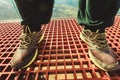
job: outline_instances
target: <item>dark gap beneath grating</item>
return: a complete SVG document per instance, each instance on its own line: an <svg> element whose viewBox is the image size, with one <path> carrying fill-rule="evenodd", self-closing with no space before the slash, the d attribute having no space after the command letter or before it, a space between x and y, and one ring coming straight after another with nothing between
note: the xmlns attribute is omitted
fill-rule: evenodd
<svg viewBox="0 0 120 80"><path fill-rule="evenodd" d="M112 50L116 52L117 52L117 48L112 47Z"/></svg>
<svg viewBox="0 0 120 80"><path fill-rule="evenodd" d="M15 40L14 43L18 44L19 42L19 40ZM11 41L11 43L12 43L12 42Z"/></svg>
<svg viewBox="0 0 120 80"><path fill-rule="evenodd" d="M36 74L37 73L30 73L28 79L29 80L35 80Z"/></svg>
<svg viewBox="0 0 120 80"><path fill-rule="evenodd" d="M44 50L45 47L41 45L40 44L38 50L39 48L39 52L42 52L40 51Z"/></svg>
<svg viewBox="0 0 120 80"><path fill-rule="evenodd" d="M110 43L113 42L113 39L109 39Z"/></svg>
<svg viewBox="0 0 120 80"><path fill-rule="evenodd" d="M88 52L88 48L86 48L84 49L87 54Z"/></svg>
<svg viewBox="0 0 120 80"><path fill-rule="evenodd" d="M85 42L81 40L81 44L85 44L86 46L86 43Z"/></svg>
<svg viewBox="0 0 120 80"><path fill-rule="evenodd" d="M68 41L67 43L64 39L64 43L63 41L64 45L68 46Z"/></svg>
<svg viewBox="0 0 120 80"><path fill-rule="evenodd" d="M46 51L45 49L44 54L49 54L50 53L47 49Z"/></svg>
<svg viewBox="0 0 120 80"><path fill-rule="evenodd" d="M85 71L87 78L93 78L92 70L87 70Z"/></svg>
<svg viewBox="0 0 120 80"><path fill-rule="evenodd" d="M9 78L7 79L10 80L17 80L16 77L17 79L17 74L11 74Z"/></svg>
<svg viewBox="0 0 120 80"><path fill-rule="evenodd" d="M68 34L68 38L69 42L70 42L74 41L72 40L72 36Z"/></svg>
<svg viewBox="0 0 120 80"><path fill-rule="evenodd" d="M5 47L10 47L12 45L8 45Z"/></svg>
<svg viewBox="0 0 120 80"><path fill-rule="evenodd" d="M71 56L70 55L66 55L65 57L65 61L71 61Z"/></svg>
<svg viewBox="0 0 120 80"><path fill-rule="evenodd" d="M79 54L80 53L83 53L83 49L81 48L82 49L78 49Z"/></svg>
<svg viewBox="0 0 120 80"><path fill-rule="evenodd" d="M9 54L5 53L1 56L3 57L7 57L8 55Z"/></svg>
<svg viewBox="0 0 120 80"><path fill-rule="evenodd" d="M12 69L16 72L20 71L20 69L18 68L14 69Z"/></svg>
<svg viewBox="0 0 120 80"><path fill-rule="evenodd" d="M0 72L2 72L4 70L5 66L0 66Z"/></svg>
<svg viewBox="0 0 120 80"><path fill-rule="evenodd" d="M118 58L119 60L120 58L120 53L116 54L119 55Z"/></svg>
<svg viewBox="0 0 120 80"><path fill-rule="evenodd" d="M8 44L8 42L4 42L4 44ZM6 41L5 39L4 41Z"/></svg>
<svg viewBox="0 0 120 80"><path fill-rule="evenodd" d="M50 61L56 61L56 56L50 56Z"/></svg>
<svg viewBox="0 0 120 80"><path fill-rule="evenodd" d="M46 46L45 49L46 50L50 50L50 46Z"/></svg>
<svg viewBox="0 0 120 80"><path fill-rule="evenodd" d="M88 61L83 61L82 64L84 68L88 68L89 64L88 65Z"/></svg>
<svg viewBox="0 0 120 80"><path fill-rule="evenodd" d="M11 52L13 49L12 48L8 48L7 51L7 52Z"/></svg>
<svg viewBox="0 0 120 80"><path fill-rule="evenodd" d="M56 42L52 42L52 45L55 46L56 46Z"/></svg>
<svg viewBox="0 0 120 80"><path fill-rule="evenodd" d="M39 71L37 80L45 80L46 76L45 77L45 73L40 72Z"/></svg>
<svg viewBox="0 0 120 80"><path fill-rule="evenodd" d="M0 79L5 80L7 79L5 78L7 78L9 74L4 74L0 74L1 75L0 78Z"/></svg>
<svg viewBox="0 0 120 80"><path fill-rule="evenodd" d="M52 40L48 38L47 42L49 42L50 44L51 41Z"/></svg>
<svg viewBox="0 0 120 80"><path fill-rule="evenodd" d="M51 37L53 36L48 36L49 39L53 38Z"/></svg>
<svg viewBox="0 0 120 80"><path fill-rule="evenodd" d="M64 63L65 62L62 62L58 61L57 65L57 69L60 70L65 68Z"/></svg>
<svg viewBox="0 0 120 80"><path fill-rule="evenodd" d="M65 55L66 54L70 54L70 51L68 50L64 50Z"/></svg>
<svg viewBox="0 0 120 80"><path fill-rule="evenodd" d="M97 78L101 78L105 75L101 73L103 72L102 71L98 69L97 70L96 68L95 73L92 74L96 74Z"/></svg>
<svg viewBox="0 0 120 80"><path fill-rule="evenodd" d="M80 66L80 62L74 62L74 65L75 69L80 68L78 69L82 68Z"/></svg>
<svg viewBox="0 0 120 80"><path fill-rule="evenodd" d="M112 43L117 47L118 47L118 43Z"/></svg>
<svg viewBox="0 0 120 80"><path fill-rule="evenodd" d="M43 57L43 61L46 62L48 62L49 57L48 56L44 56L46 57Z"/></svg>
<svg viewBox="0 0 120 80"><path fill-rule="evenodd" d="M81 45L76 44L77 48L81 48Z"/></svg>
<svg viewBox="0 0 120 80"><path fill-rule="evenodd" d="M10 38L7 40L11 41L13 39Z"/></svg>
<svg viewBox="0 0 120 80"><path fill-rule="evenodd" d="M59 46L58 47L59 50L64 48L61 46L63 45Z"/></svg>
<svg viewBox="0 0 120 80"><path fill-rule="evenodd" d="M119 38L117 39L114 40L119 43Z"/></svg>
<svg viewBox="0 0 120 80"><path fill-rule="evenodd" d="M20 73L20 77L19 75L18 80L25 80L25 79L27 75L28 74L22 73Z"/></svg>
<svg viewBox="0 0 120 80"><path fill-rule="evenodd" d="M2 38L0 38L0 45L2 43ZM1 33L0 33L1 34ZM2 35L1 35L2 36Z"/></svg>
<svg viewBox="0 0 120 80"><path fill-rule="evenodd" d="M64 62L64 59L57 59L57 62Z"/></svg>
<svg viewBox="0 0 120 80"><path fill-rule="evenodd" d="M84 78L83 71L81 70L76 70L76 75L78 80L80 79L83 80Z"/></svg>
<svg viewBox="0 0 120 80"><path fill-rule="evenodd" d="M14 41L10 41L9 43L12 44L14 44ZM18 43L20 41L15 42Z"/></svg>
<svg viewBox="0 0 120 80"><path fill-rule="evenodd" d="M74 37L74 40L77 41L79 39L76 37Z"/></svg>
<svg viewBox="0 0 120 80"><path fill-rule="evenodd" d="M56 36L53 36L53 40L54 38L56 42L57 39L57 35L56 37L57 34L53 34Z"/></svg>
<svg viewBox="0 0 120 80"><path fill-rule="evenodd" d="M40 67L41 70L47 70L47 63L42 63Z"/></svg>
<svg viewBox="0 0 120 80"><path fill-rule="evenodd" d="M2 63L3 59L0 59L0 65Z"/></svg>
<svg viewBox="0 0 120 80"><path fill-rule="evenodd" d="M11 60L12 59L7 59L2 63L4 64L8 64Z"/></svg>
<svg viewBox="0 0 120 80"><path fill-rule="evenodd" d="M69 49L69 46L68 45L64 45L64 49Z"/></svg>
<svg viewBox="0 0 120 80"><path fill-rule="evenodd" d="M1 38L0 39L0 44L4 43L3 42Z"/></svg>
<svg viewBox="0 0 120 80"><path fill-rule="evenodd" d="M0 47L4 47L6 45L0 45Z"/></svg>
<svg viewBox="0 0 120 80"><path fill-rule="evenodd" d="M59 40L58 45L62 45L62 42L60 41Z"/></svg>
<svg viewBox="0 0 120 80"><path fill-rule="evenodd" d="M56 68L56 63L51 63L49 64L50 70L55 70Z"/></svg>
<svg viewBox="0 0 120 80"><path fill-rule="evenodd" d="M66 66L65 65L66 69L73 69L72 62L65 62Z"/></svg>
<svg viewBox="0 0 120 80"><path fill-rule="evenodd" d="M64 56L62 54L61 56L57 56L57 59L64 59Z"/></svg>
<svg viewBox="0 0 120 80"><path fill-rule="evenodd" d="M53 50L49 53L52 54L56 54L56 50Z"/></svg>
<svg viewBox="0 0 120 80"><path fill-rule="evenodd" d="M13 57L14 53L10 53L8 57Z"/></svg>
<svg viewBox="0 0 120 80"><path fill-rule="evenodd" d="M8 66L5 70L5 72L10 72L12 70L11 66Z"/></svg>
<svg viewBox="0 0 120 80"><path fill-rule="evenodd" d="M50 44L52 44L47 42L46 45L49 46Z"/></svg>
<svg viewBox="0 0 120 80"><path fill-rule="evenodd" d="M68 80L74 79L73 80L75 79L74 74L75 73L71 70L72 71L66 71L67 75L66 73L67 79Z"/></svg>
<svg viewBox="0 0 120 80"><path fill-rule="evenodd" d="M52 48L52 50L56 50L56 46L52 46L51 50Z"/></svg>
<svg viewBox="0 0 120 80"><path fill-rule="evenodd" d="M63 41L66 42L67 42L67 36L65 34L63 37Z"/></svg>
<svg viewBox="0 0 120 80"><path fill-rule="evenodd" d="M55 39L54 37L52 41L57 41L56 37ZM55 44L54 42L53 44Z"/></svg>
<svg viewBox="0 0 120 80"><path fill-rule="evenodd" d="M86 58L86 56L84 55L79 55L81 60L85 60Z"/></svg>
<svg viewBox="0 0 120 80"><path fill-rule="evenodd" d="M11 45L11 47L16 47L16 44L12 44L14 45Z"/></svg>
<svg viewBox="0 0 120 80"><path fill-rule="evenodd" d="M74 44L73 41L69 41L69 44L72 45Z"/></svg>
<svg viewBox="0 0 120 80"><path fill-rule="evenodd" d="M57 54L63 54L63 50L59 50L58 49Z"/></svg>
<svg viewBox="0 0 120 80"><path fill-rule="evenodd" d="M76 49L71 49L71 52L75 54L77 53Z"/></svg>
<svg viewBox="0 0 120 80"><path fill-rule="evenodd" d="M72 55L73 62L74 61L78 61L78 55Z"/></svg>
<svg viewBox="0 0 120 80"><path fill-rule="evenodd" d="M111 35L111 39L112 37L114 40L115 37Z"/></svg>
<svg viewBox="0 0 120 80"><path fill-rule="evenodd" d="M35 73L30 73L28 77L28 80L45 80L44 75L45 74L39 73L38 75Z"/></svg>
<svg viewBox="0 0 120 80"><path fill-rule="evenodd" d="M5 48L1 49L1 52L5 52L7 49L6 48L4 49Z"/></svg>
<svg viewBox="0 0 120 80"><path fill-rule="evenodd" d="M116 36L119 40L120 36L119 35L116 35ZM119 30L119 32L120 32L120 31Z"/></svg>
<svg viewBox="0 0 120 80"><path fill-rule="evenodd" d="M55 72L49 72L48 75L47 79L48 78L47 80L56 80Z"/></svg>
<svg viewBox="0 0 120 80"><path fill-rule="evenodd" d="M75 49L75 45L71 45L70 47L71 49Z"/></svg>
<svg viewBox="0 0 120 80"><path fill-rule="evenodd" d="M62 41L62 37L61 37L57 39L59 40L57 41Z"/></svg>
<svg viewBox="0 0 120 80"><path fill-rule="evenodd" d="M85 43L83 46L82 44L83 48L87 48L87 45Z"/></svg>

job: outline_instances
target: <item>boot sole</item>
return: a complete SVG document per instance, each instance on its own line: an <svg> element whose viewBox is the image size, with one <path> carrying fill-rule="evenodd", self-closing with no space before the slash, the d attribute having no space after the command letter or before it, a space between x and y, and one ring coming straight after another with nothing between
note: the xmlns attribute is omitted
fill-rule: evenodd
<svg viewBox="0 0 120 80"><path fill-rule="evenodd" d="M31 61L29 62L27 62L29 63L24 66L21 68L25 68L29 66L34 62L37 57L38 53L38 49L36 49L35 53L32 58L31 60L31 56L27 61ZM44 36L43 33L42 35L38 43L39 43L43 40ZM25 63L25 62L24 61L24 63Z"/></svg>
<svg viewBox="0 0 120 80"><path fill-rule="evenodd" d="M37 57L38 53L38 49L36 49L35 53L32 58L32 60L30 56L30 58L27 58L29 59L25 61L27 61L31 61L29 62L28 63L29 64L27 64L23 67L21 68L25 68L29 66L34 62ZM26 63L26 62L25 62L22 64Z"/></svg>
<svg viewBox="0 0 120 80"><path fill-rule="evenodd" d="M96 66L102 70L107 71L108 71L108 70L100 66L100 64L95 61L97 60L98 61L92 54L90 50L89 48L88 53L91 60ZM80 39L86 43L89 43L87 42L86 42L81 33L80 35Z"/></svg>
<svg viewBox="0 0 120 80"><path fill-rule="evenodd" d="M108 70L100 66L100 64L95 61L97 60L98 61L92 54L90 50L90 48L88 52L88 53L92 62L99 68L102 70L107 71L108 71Z"/></svg>

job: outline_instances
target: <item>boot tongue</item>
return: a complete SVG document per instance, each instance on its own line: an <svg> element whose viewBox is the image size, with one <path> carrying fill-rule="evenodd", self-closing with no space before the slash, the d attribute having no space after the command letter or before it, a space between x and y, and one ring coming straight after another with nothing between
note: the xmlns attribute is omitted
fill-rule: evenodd
<svg viewBox="0 0 120 80"><path fill-rule="evenodd" d="M108 47L106 38L104 33L100 33L102 34L98 34L96 39L96 43L98 43L99 49L104 50L108 50L106 48ZM105 51L108 53L110 51Z"/></svg>
<svg viewBox="0 0 120 80"><path fill-rule="evenodd" d="M97 38L98 34L99 35L98 31L99 33L99 29L98 29L94 32L92 32L90 38L93 39Z"/></svg>
<svg viewBox="0 0 120 80"><path fill-rule="evenodd" d="M32 33L29 27L30 26L25 26L23 29L23 33L27 34L31 34Z"/></svg>

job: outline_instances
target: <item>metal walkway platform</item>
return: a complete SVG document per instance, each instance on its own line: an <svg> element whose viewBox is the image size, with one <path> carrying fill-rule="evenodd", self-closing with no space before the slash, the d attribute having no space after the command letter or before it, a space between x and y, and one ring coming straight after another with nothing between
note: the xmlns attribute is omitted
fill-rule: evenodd
<svg viewBox="0 0 120 80"><path fill-rule="evenodd" d="M39 55L34 63L29 67L25 69L14 69L16 70L11 69L10 62L13 55L15 51L18 46L19 41L19 37L21 33L22 29L20 25L20 23L16 22L0 23L0 80L120 80L120 70L119 70L112 72L107 73L97 68L91 61L87 52L88 51L88 47L79 37L82 27L77 24L75 19L55 19L57 20L52 20L49 24L41 26L44 32L44 38L42 42L40 43L39 48ZM118 15L115 20L115 24L109 28L106 29L106 34L108 42L110 46L114 51L117 56L117 59L120 63L120 18Z"/></svg>

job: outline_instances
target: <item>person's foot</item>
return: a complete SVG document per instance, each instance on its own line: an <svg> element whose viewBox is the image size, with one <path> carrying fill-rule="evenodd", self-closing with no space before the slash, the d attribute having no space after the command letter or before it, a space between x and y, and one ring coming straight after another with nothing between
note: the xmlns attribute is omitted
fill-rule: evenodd
<svg viewBox="0 0 120 80"><path fill-rule="evenodd" d="M42 31L36 32L31 33L33 32L31 32L28 26L26 27L25 27L23 32L20 37L20 41L19 46L16 51L14 55L13 56L12 60L11 61L11 67L14 68L25 68L31 65L35 60L38 54L38 44L42 41L43 37Z"/></svg>
<svg viewBox="0 0 120 80"><path fill-rule="evenodd" d="M105 33L99 33L96 31L97 32L92 32L89 30L83 30L80 35L80 38L89 46L89 50L88 53L90 58L95 65L99 68L105 71L112 71L118 69L120 68L118 67L120 67L116 57L113 51L108 47L106 38Z"/></svg>

